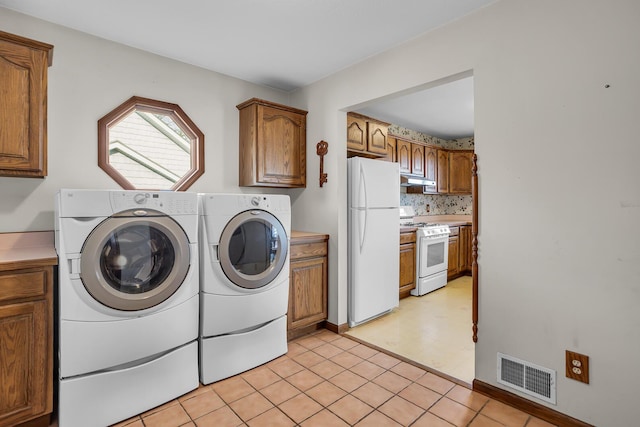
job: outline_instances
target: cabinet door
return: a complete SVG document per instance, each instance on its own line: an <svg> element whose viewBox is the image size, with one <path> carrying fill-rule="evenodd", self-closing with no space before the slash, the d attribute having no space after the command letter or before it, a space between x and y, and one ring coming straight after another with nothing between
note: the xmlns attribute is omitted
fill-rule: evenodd
<svg viewBox="0 0 640 427"><path fill-rule="evenodd" d="M437 189L438 193L444 194L448 193L449 183L449 156L447 150L443 150L437 149Z"/></svg>
<svg viewBox="0 0 640 427"><path fill-rule="evenodd" d="M34 301L0 306L0 366L0 426L12 426L19 422L29 420L52 409L48 401L50 397L51 373L52 353L48 351L49 339L50 334L47 328L49 324L48 305L45 300Z"/></svg>
<svg viewBox="0 0 640 427"><path fill-rule="evenodd" d="M465 272L470 269L470 265L468 262L469 257L470 241L470 226L460 226L459 239L459 252L458 269L461 273Z"/></svg>
<svg viewBox="0 0 640 427"><path fill-rule="evenodd" d="M467 152L449 151L449 193L454 194L471 194L471 190L472 182L471 178L472 172L472 152Z"/></svg>
<svg viewBox="0 0 640 427"><path fill-rule="evenodd" d="M387 154L387 136L388 126L384 124L373 121L369 121L367 125L368 131L368 143L367 147L368 151L373 153L380 154Z"/></svg>
<svg viewBox="0 0 640 427"><path fill-rule="evenodd" d="M396 148L397 156L397 161L399 164L399 168L401 173L411 173L411 148L412 143L402 140L398 139Z"/></svg>
<svg viewBox="0 0 640 427"><path fill-rule="evenodd" d="M2 105L0 109L0 176L44 177L47 173L47 140L46 136L47 94L47 71L49 64L49 53L53 46L5 33L0 32L0 89Z"/></svg>
<svg viewBox="0 0 640 427"><path fill-rule="evenodd" d="M305 187L306 183L306 117L293 111L288 111L260 104L258 108L258 122L260 128L258 132L258 156L257 160L258 176L258 182L284 187Z"/></svg>
<svg viewBox="0 0 640 427"><path fill-rule="evenodd" d="M360 117L349 114L347 114L347 148L356 150L365 151L367 148L367 123L365 119Z"/></svg>
<svg viewBox="0 0 640 427"><path fill-rule="evenodd" d="M290 290L288 318L288 329L298 328L314 324L327 319L327 280L328 266L327 256L314 258L290 262Z"/></svg>
<svg viewBox="0 0 640 427"><path fill-rule="evenodd" d="M449 241L448 264L448 268L447 277L450 278L455 277L459 272L458 268L459 268L458 262L459 258L459 236L450 236Z"/></svg>
<svg viewBox="0 0 640 427"><path fill-rule="evenodd" d="M424 149L424 145L415 144L411 144L411 173L415 175L421 176L425 176Z"/></svg>
<svg viewBox="0 0 640 427"><path fill-rule="evenodd" d="M416 247L415 243L401 244L400 247L399 290L401 298L409 295L410 291L415 288L416 260Z"/></svg>
<svg viewBox="0 0 640 427"><path fill-rule="evenodd" d="M384 156L384 160L391 162L395 162L397 161L396 150L396 145L397 141L396 138L388 137L387 140L387 153L385 157Z"/></svg>

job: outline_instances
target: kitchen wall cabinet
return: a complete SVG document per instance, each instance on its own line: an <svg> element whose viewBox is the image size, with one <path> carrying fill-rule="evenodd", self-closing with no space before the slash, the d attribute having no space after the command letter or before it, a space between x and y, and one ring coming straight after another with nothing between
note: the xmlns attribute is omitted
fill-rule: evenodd
<svg viewBox="0 0 640 427"><path fill-rule="evenodd" d="M0 264L0 427L15 426L29 421L29 426L48 426L53 407L53 266L42 266L37 263L22 262L8 265Z"/></svg>
<svg viewBox="0 0 640 427"><path fill-rule="evenodd" d="M293 188L306 187L306 121L307 111L297 109L263 100L253 98L237 106L240 112L240 127L239 186L247 186Z"/></svg>
<svg viewBox="0 0 640 427"><path fill-rule="evenodd" d="M411 174L420 176L424 177L425 175L424 146L419 144L411 144Z"/></svg>
<svg viewBox="0 0 640 427"><path fill-rule="evenodd" d="M396 150L397 160L399 167L400 173L411 173L411 158L412 150L411 143L405 140L397 139L396 146Z"/></svg>
<svg viewBox="0 0 640 427"><path fill-rule="evenodd" d="M451 194L471 194L472 190L472 173L473 159L472 161L473 152L467 151L449 151L449 157L448 162L449 170L448 193Z"/></svg>
<svg viewBox="0 0 640 427"><path fill-rule="evenodd" d="M47 72L52 63L53 46L51 45L0 31L0 92L2 96L2 106L0 110L0 176L31 177L41 178L47 176Z"/></svg>
<svg viewBox="0 0 640 427"><path fill-rule="evenodd" d="M328 313L327 309L328 275L328 235L311 233L293 232L290 244L290 278L289 301L287 321L289 338L294 338L299 335L307 332L308 328L315 328L327 320Z"/></svg>
<svg viewBox="0 0 640 427"><path fill-rule="evenodd" d="M355 113L349 112L347 115L347 145L348 155L359 155L378 158L385 158L388 154L388 149L387 145L389 124L372 118Z"/></svg>
<svg viewBox="0 0 640 427"><path fill-rule="evenodd" d="M392 137L388 137L387 140L387 154L384 158L384 160L391 162L397 162L397 139Z"/></svg>
<svg viewBox="0 0 640 427"><path fill-rule="evenodd" d="M459 227L457 226L450 227L451 233L449 237L448 258L448 265L447 278L448 280L457 277L459 273L459 252L460 254Z"/></svg>
<svg viewBox="0 0 640 427"><path fill-rule="evenodd" d="M410 295L410 291L415 288L416 282L415 278L416 274L416 235L415 231L400 232L400 248L399 281L399 298L403 298Z"/></svg>
<svg viewBox="0 0 640 427"><path fill-rule="evenodd" d="M400 173L405 173L425 177L425 146L421 144L415 144L405 140L398 138L396 140L396 158L399 165Z"/></svg>
<svg viewBox="0 0 640 427"><path fill-rule="evenodd" d="M449 153L447 150L437 149L437 192L440 194L447 194L449 191Z"/></svg>

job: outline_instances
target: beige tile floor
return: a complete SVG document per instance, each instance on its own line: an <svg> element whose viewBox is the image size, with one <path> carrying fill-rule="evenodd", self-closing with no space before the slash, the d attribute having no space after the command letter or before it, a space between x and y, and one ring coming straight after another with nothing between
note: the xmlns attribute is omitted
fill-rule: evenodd
<svg viewBox="0 0 640 427"><path fill-rule="evenodd" d="M268 363L236 376L198 389L168 403L118 424L117 427L242 426L291 426L314 427L350 426L477 427L551 427L552 425L523 412L503 404L432 373L348 338L325 330L289 342L288 353Z"/></svg>
<svg viewBox="0 0 640 427"><path fill-rule="evenodd" d="M474 344L472 340L472 280L470 276L464 276L450 282L443 288L419 297L410 296L401 300L399 307L390 313L379 318L349 330L345 334L358 340L375 346L441 373L471 384L475 376L474 363Z"/></svg>

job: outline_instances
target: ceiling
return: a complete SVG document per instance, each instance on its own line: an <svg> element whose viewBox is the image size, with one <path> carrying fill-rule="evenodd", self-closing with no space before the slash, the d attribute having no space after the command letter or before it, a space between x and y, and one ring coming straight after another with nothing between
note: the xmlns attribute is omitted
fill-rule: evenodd
<svg viewBox="0 0 640 427"><path fill-rule="evenodd" d="M0 0L0 6L100 37L258 84L286 91L306 86L327 76L401 44L435 28L444 25L491 3L496 0L198 0L116 0L102 1L80 0ZM473 135L473 114L467 114L464 109L473 104L472 78L424 91L421 95L414 94L405 99L388 100L384 104L368 106L363 113L422 132L445 138ZM389 120L386 114L395 114L399 119Z"/></svg>

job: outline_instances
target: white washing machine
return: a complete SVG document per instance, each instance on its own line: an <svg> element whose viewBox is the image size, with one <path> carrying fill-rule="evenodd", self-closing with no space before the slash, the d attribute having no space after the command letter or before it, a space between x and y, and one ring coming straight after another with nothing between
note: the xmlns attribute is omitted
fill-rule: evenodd
<svg viewBox="0 0 640 427"><path fill-rule="evenodd" d="M267 362L287 352L287 319L289 280L289 242L291 214L289 197L284 195L210 194L199 194L200 220L200 281L201 287L200 358L200 382L207 384L229 377Z"/></svg>
<svg viewBox="0 0 640 427"><path fill-rule="evenodd" d="M63 189L56 196L55 245L59 259L58 306L58 422L60 427L106 426L153 408L198 387L199 272L197 195L193 193L140 191L76 190Z"/></svg>

